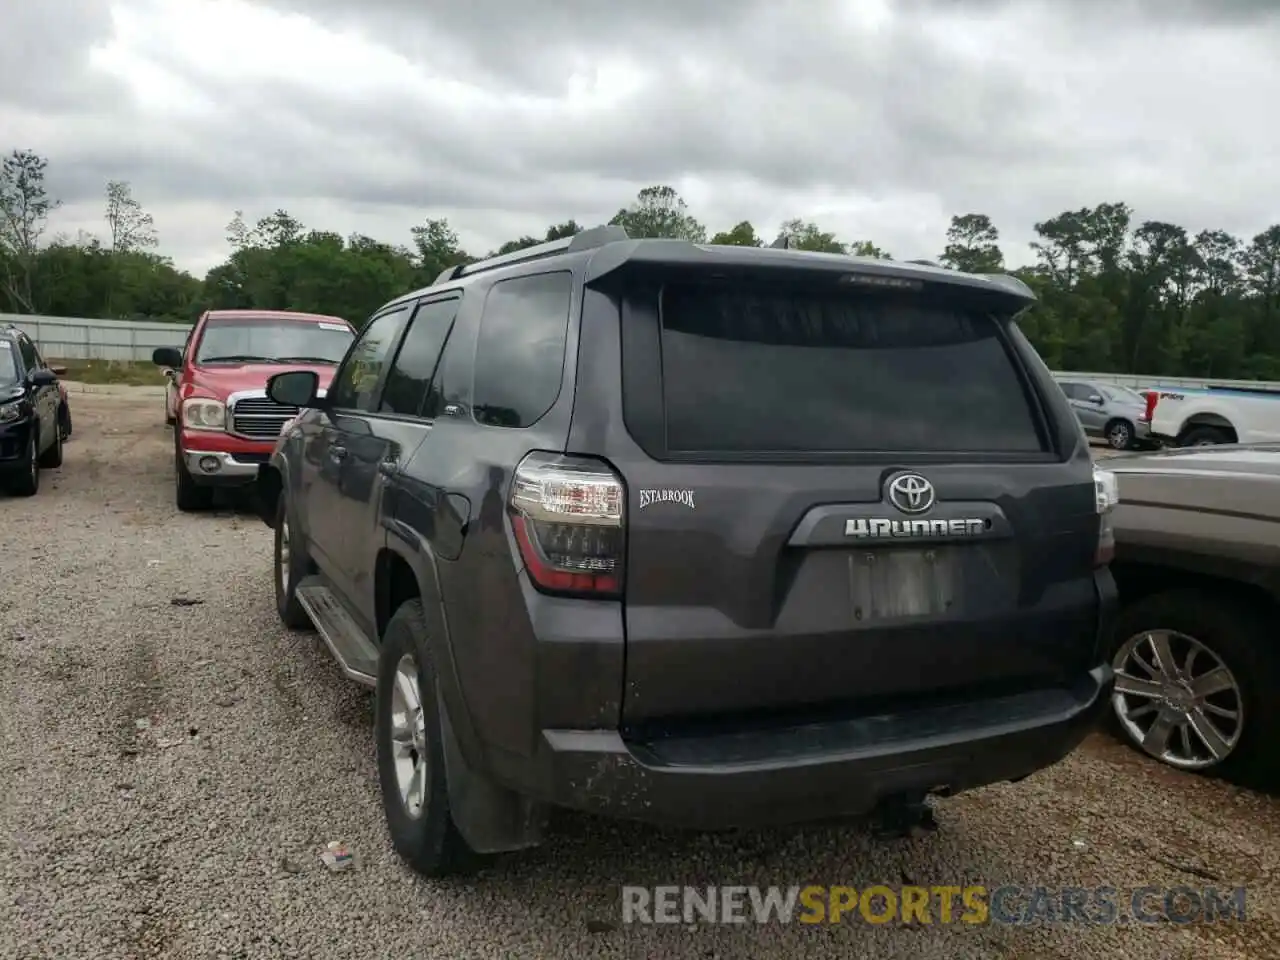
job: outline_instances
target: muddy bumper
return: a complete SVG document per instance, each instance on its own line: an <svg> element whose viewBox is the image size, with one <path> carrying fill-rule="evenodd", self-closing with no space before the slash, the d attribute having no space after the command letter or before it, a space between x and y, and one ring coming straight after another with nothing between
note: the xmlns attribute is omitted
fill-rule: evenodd
<svg viewBox="0 0 1280 960"><path fill-rule="evenodd" d="M633 742L612 731L543 731L545 800L563 806L615 817L704 830L860 817L893 800L925 794L950 795L985 785L1020 779L1062 760L1095 727L1109 703L1114 681L1111 668L1102 664L1068 687L1036 690L983 700L790 728Z"/></svg>

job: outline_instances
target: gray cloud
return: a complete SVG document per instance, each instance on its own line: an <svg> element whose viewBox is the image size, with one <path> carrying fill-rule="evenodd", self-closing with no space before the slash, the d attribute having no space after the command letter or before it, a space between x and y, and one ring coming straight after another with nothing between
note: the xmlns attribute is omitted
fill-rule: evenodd
<svg viewBox="0 0 1280 960"><path fill-rule="evenodd" d="M619 54L645 58L662 65L673 52L695 51L716 36L731 36L778 4L765 0L647 0L643 3L602 3L591 0L556 0L544 3L523 3L516 0L472 0L463 4L446 0L372 0L356 5L340 0L266 0L268 5L341 26L362 29L425 64L457 64L495 84L519 83L525 91L561 91L570 73L586 70ZM806 14L819 20L838 4L834 0L808 0Z"/></svg>
<svg viewBox="0 0 1280 960"><path fill-rule="evenodd" d="M111 19L108 5L100 0L41 0L34 2L7 2L0 17L0 105L19 105L28 110L91 110L108 104L120 92L109 85L89 83L86 68L86 56L91 45L108 37L111 31Z"/></svg>
<svg viewBox="0 0 1280 960"><path fill-rule="evenodd" d="M1140 22L1173 21L1196 23L1250 23L1280 19L1280 6L1273 0L902 0L905 6L915 10L947 11L968 10L1002 13L1015 9L1030 9L1038 12L1052 11L1083 20L1095 21L1100 17L1109 20L1121 19Z"/></svg>
<svg viewBox="0 0 1280 960"><path fill-rule="evenodd" d="M652 0L618 7L568 0L547 6L479 0L470 4L270 0L268 5L358 32L418 65L505 94L507 106L464 108L411 86L373 94L336 76L322 94L309 78L249 86L217 78L199 61L158 43L146 55L178 85L206 95L210 108L188 115L159 117L85 71L88 46L109 36L110 22L98 7L65 37L54 38L44 17L25 13L16 36L46 43L62 80L42 87L43 95L0 94L0 131L15 107L25 108L26 128L44 132L52 184L71 209L66 223L93 220L107 179L126 178L156 214L165 248L205 267L234 208L258 217L281 205L318 226L358 229L394 242L427 215L447 214L468 242L481 250L571 215L583 221L609 216L645 185L664 181L683 190L712 231L749 217L767 235L787 216L814 218L849 239L872 239L903 256L935 256L950 214L975 210L992 214L1011 248L1029 241L1032 224L1064 209L1116 199L1133 203L1141 216L1249 232L1280 218L1280 209L1260 209L1258 198L1276 196L1280 134L1256 124L1256 112L1280 96L1280 73L1265 23L1237 32L1229 20L1246 16L1249 3L1218 3L1216 29L1198 31L1170 4L1161 6L1159 30L1142 5L984 0L909 0L913 16L879 17L868 4ZM590 118L545 108L571 84L620 58L650 69L640 85ZM75 113L54 127L30 120L44 102ZM42 61L26 59L29 83L42 76ZM65 21L75 0L53 0Z"/></svg>

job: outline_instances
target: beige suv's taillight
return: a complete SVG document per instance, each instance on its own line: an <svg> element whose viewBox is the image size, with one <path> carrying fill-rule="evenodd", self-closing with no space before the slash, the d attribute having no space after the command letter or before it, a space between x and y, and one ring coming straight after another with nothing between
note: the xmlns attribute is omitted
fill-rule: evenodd
<svg viewBox="0 0 1280 960"><path fill-rule="evenodd" d="M1115 550L1114 533L1110 516L1119 502L1118 482L1114 473L1094 466L1094 475L1096 507L1099 518L1099 533L1095 559L1096 566L1104 566L1113 560Z"/></svg>

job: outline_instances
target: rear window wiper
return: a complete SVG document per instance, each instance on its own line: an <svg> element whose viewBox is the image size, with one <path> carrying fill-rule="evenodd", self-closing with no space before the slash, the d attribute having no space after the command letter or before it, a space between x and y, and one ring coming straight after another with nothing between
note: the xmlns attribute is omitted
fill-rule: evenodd
<svg viewBox="0 0 1280 960"><path fill-rule="evenodd" d="M223 355L201 358L198 362L203 363L226 362L246 362L269 363L277 362L275 358L256 355Z"/></svg>
<svg viewBox="0 0 1280 960"><path fill-rule="evenodd" d="M286 363L284 362L314 363L330 365L336 365L338 361L326 357L310 356L287 356L275 358L276 362Z"/></svg>

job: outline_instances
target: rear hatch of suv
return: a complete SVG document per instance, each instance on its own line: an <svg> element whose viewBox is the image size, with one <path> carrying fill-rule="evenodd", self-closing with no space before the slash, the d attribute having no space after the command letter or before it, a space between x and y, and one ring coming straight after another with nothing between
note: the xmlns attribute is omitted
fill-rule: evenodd
<svg viewBox="0 0 1280 960"><path fill-rule="evenodd" d="M1091 470L1070 412L1056 409L1048 373L1012 320L1031 301L1009 288L881 269L861 275L791 257L786 268L709 271L659 263L623 269L599 284L597 295L619 319L623 422L599 447L626 485L625 556L621 578L626 630L624 729L677 732L690 726L799 723L829 715L866 714L1069 683L1094 664L1098 606L1094 575L1100 530Z"/></svg>

